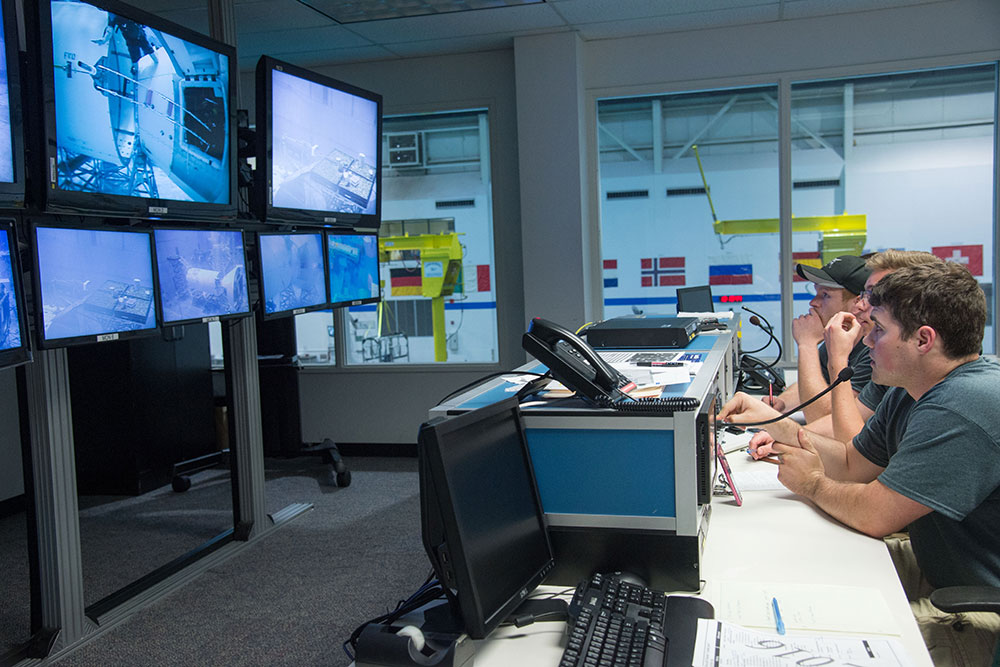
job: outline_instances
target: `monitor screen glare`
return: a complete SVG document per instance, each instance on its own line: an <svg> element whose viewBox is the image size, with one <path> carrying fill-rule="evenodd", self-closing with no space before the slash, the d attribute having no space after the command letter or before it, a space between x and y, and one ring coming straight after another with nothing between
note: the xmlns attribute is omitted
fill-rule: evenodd
<svg viewBox="0 0 1000 667"><path fill-rule="evenodd" d="M39 227L35 230L44 341L156 329L150 235L143 232L110 231Z"/></svg>
<svg viewBox="0 0 1000 667"><path fill-rule="evenodd" d="M374 101L313 82L275 69L272 75L272 118L273 156L271 205L275 207L343 213L376 214L376 167L378 136L378 104Z"/></svg>
<svg viewBox="0 0 1000 667"><path fill-rule="evenodd" d="M6 33L2 13L0 11L0 182L7 183L13 183L15 179L13 147L13 138L11 124L11 114L8 81L8 64L6 58L7 48L6 41Z"/></svg>
<svg viewBox="0 0 1000 667"><path fill-rule="evenodd" d="M0 226L0 351L15 349L22 346L20 313L18 307L19 302L15 286L9 236L6 231Z"/></svg>
<svg viewBox="0 0 1000 667"><path fill-rule="evenodd" d="M215 319L249 312L248 293L242 232L237 230L199 230L157 229L154 233L160 292L160 301L164 323Z"/></svg>
<svg viewBox="0 0 1000 667"><path fill-rule="evenodd" d="M327 237L328 259L330 282L330 301L334 304L376 299L380 296L378 250L378 240L376 235L344 234L329 233Z"/></svg>
<svg viewBox="0 0 1000 667"><path fill-rule="evenodd" d="M73 0L52 0L51 5L56 134L55 187L63 190L204 203L229 204L230 190L228 107L229 60L225 55L84 2Z"/></svg>
<svg viewBox="0 0 1000 667"><path fill-rule="evenodd" d="M286 311L292 311L324 305L327 301L326 290L326 280L323 253L323 238L321 233L308 234L263 234L259 236L264 305L264 313L268 315Z"/></svg>

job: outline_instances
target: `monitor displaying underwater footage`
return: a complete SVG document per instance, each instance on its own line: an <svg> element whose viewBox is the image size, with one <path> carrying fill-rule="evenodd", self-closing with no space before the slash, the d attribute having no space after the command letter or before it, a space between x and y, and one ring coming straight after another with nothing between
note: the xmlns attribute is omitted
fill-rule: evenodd
<svg viewBox="0 0 1000 667"><path fill-rule="evenodd" d="M250 314L243 233L239 230L173 229L154 229L154 236L161 316L164 325L211 321Z"/></svg>
<svg viewBox="0 0 1000 667"><path fill-rule="evenodd" d="M54 347L74 343L98 342L154 332L157 328L151 235L148 231L51 227L35 226L36 311L41 317L39 343L44 347Z"/></svg>
<svg viewBox="0 0 1000 667"><path fill-rule="evenodd" d="M328 303L322 232L310 233L262 233L258 235L258 246L260 261L260 279L262 314L264 318L293 315L327 307Z"/></svg>
<svg viewBox="0 0 1000 667"><path fill-rule="evenodd" d="M45 206L47 211L153 218L233 219L236 215L235 162L233 158L235 49L114 0L42 0L40 8L48 183Z"/></svg>
<svg viewBox="0 0 1000 667"><path fill-rule="evenodd" d="M377 233L341 233L328 231L326 236L327 242L327 259L330 288L329 301L333 307L357 305L377 302L381 296L379 273L378 238Z"/></svg>
<svg viewBox="0 0 1000 667"><path fill-rule="evenodd" d="M0 220L0 368L10 367L30 360L30 345L28 340L26 315L24 304L20 268L16 243L11 222Z"/></svg>
<svg viewBox="0 0 1000 667"><path fill-rule="evenodd" d="M354 227L377 228L380 215L381 114L383 101L380 95L265 56L260 59L257 70L257 92L258 174L263 175L258 188L259 216L266 221L348 225Z"/></svg>
<svg viewBox="0 0 1000 667"><path fill-rule="evenodd" d="M13 2L4 2L0 14L0 75L0 207L22 207L24 203L24 188L23 129L21 121L20 79L19 66L17 28Z"/></svg>

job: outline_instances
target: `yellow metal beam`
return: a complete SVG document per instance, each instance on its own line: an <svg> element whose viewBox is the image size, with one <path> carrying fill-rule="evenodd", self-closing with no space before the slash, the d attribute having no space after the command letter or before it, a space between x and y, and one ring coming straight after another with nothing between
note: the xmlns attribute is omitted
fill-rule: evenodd
<svg viewBox="0 0 1000 667"><path fill-rule="evenodd" d="M862 214L850 215L844 214L840 215L792 217L792 232L858 232L865 233L867 228L866 223L866 215ZM779 220L775 218L763 219L723 220L714 223L713 228L716 233L723 234L745 234L778 233L779 229Z"/></svg>

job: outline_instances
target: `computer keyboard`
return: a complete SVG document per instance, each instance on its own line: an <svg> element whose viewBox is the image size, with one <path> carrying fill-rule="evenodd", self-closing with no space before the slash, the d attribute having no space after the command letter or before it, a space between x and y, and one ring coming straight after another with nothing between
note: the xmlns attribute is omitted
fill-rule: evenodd
<svg viewBox="0 0 1000 667"><path fill-rule="evenodd" d="M622 580L618 574L597 574L579 584L569 606L570 621L567 626L567 642L559 667L660 667L674 663L688 667L691 663L698 618L713 618L714 611L709 603L698 598L683 596L668 596L663 592Z"/></svg>

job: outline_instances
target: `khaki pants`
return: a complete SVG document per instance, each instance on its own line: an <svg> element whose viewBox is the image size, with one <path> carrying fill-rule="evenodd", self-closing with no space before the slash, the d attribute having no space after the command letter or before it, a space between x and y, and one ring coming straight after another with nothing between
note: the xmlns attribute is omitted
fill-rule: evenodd
<svg viewBox="0 0 1000 667"><path fill-rule="evenodd" d="M886 537L885 541L916 620L935 667L1000 667L994 658L1000 660L1000 655L997 651L997 640L1000 635L1000 615L989 612L946 613L933 606L928 597L933 589L920 572L914 556L908 535L897 534Z"/></svg>

